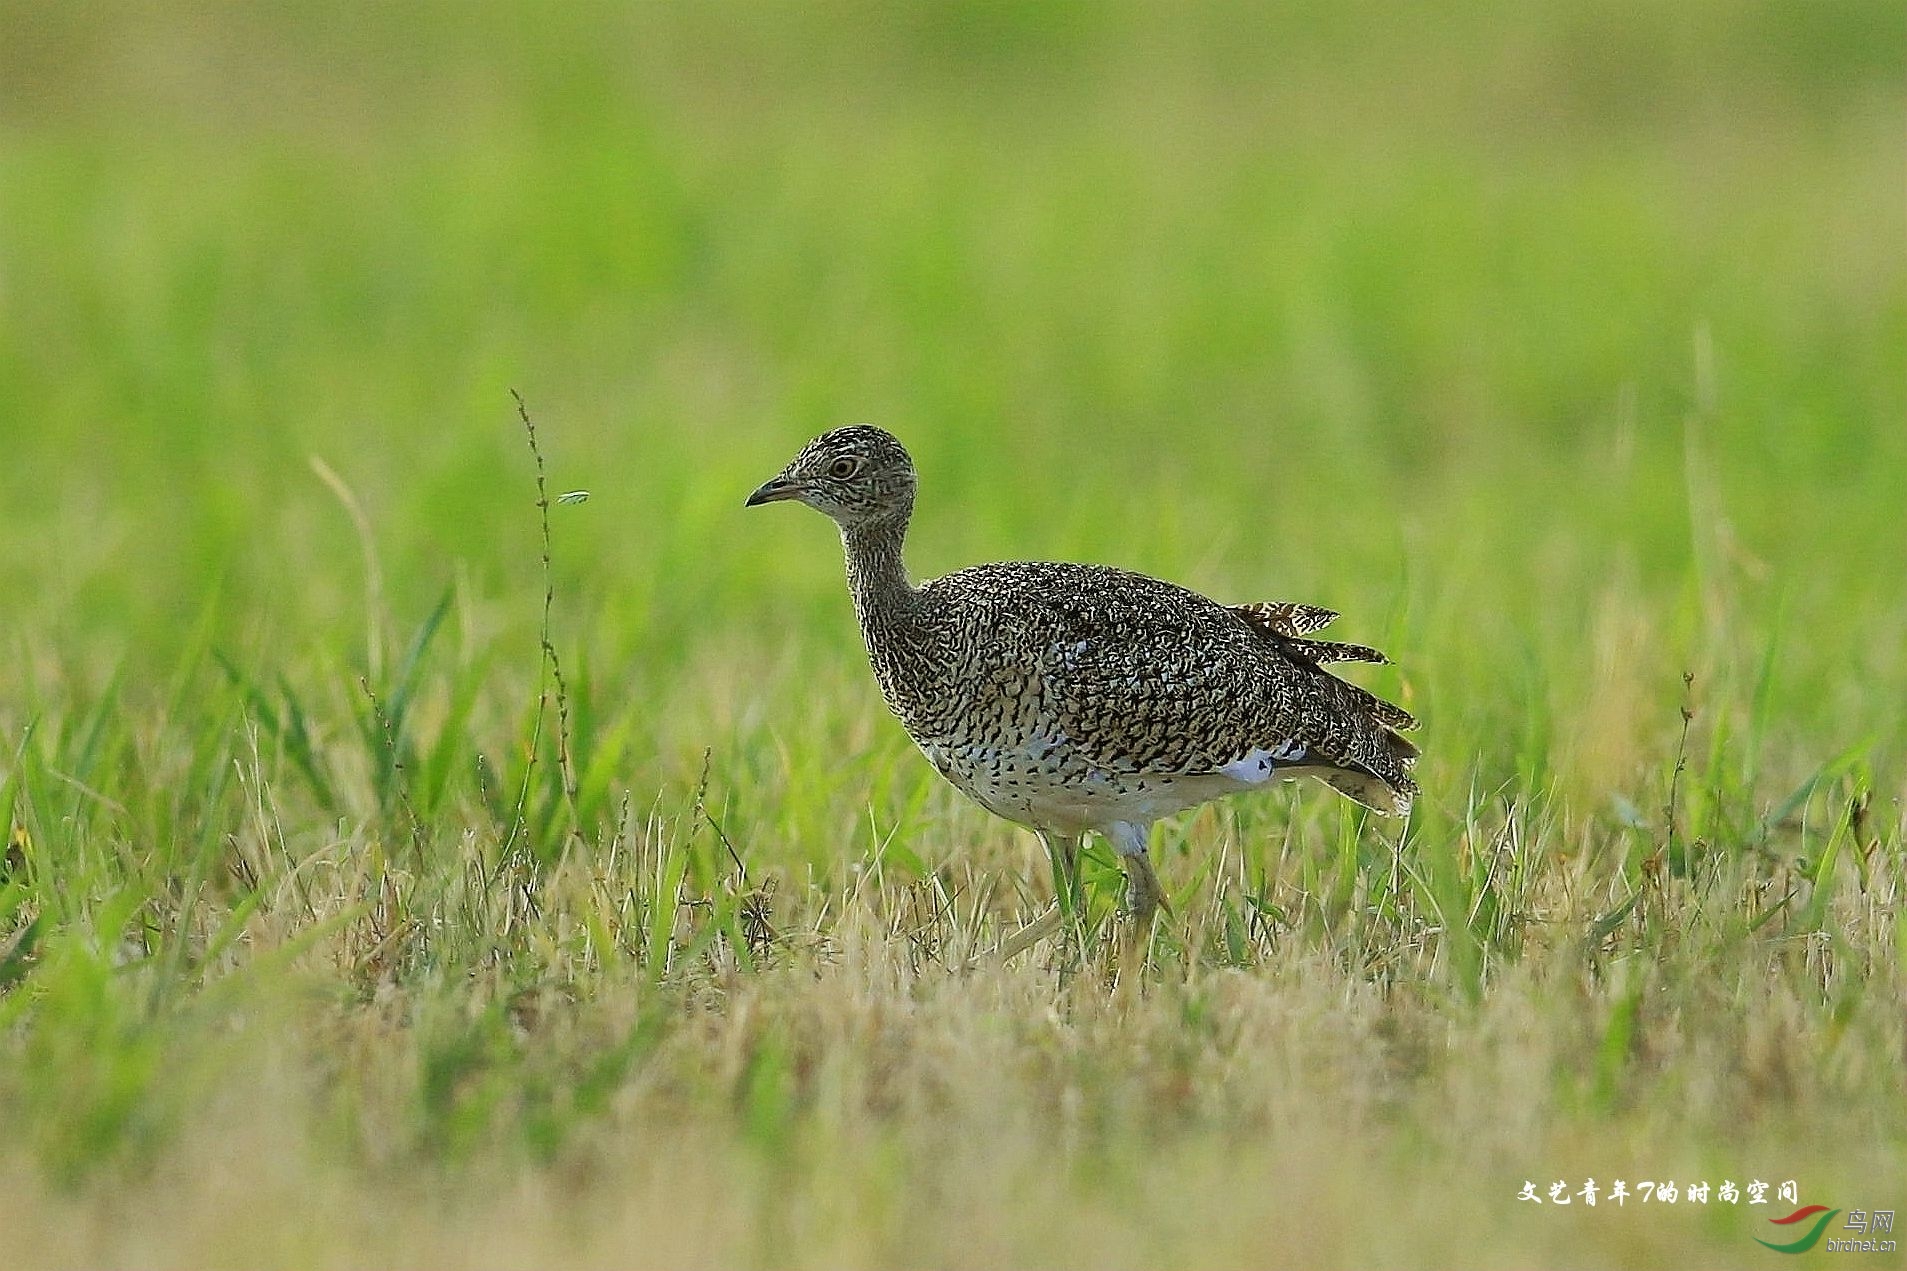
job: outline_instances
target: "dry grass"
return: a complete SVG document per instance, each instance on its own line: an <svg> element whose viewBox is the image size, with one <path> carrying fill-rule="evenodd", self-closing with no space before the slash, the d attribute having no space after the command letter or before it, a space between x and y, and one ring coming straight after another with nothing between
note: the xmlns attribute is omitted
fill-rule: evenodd
<svg viewBox="0 0 1907 1271"><path fill-rule="evenodd" d="M1432 29L1384 13L1209 3L922 9L491 5L477 10L208 7L188 17L15 6L0 67L0 829L0 1262L28 1266L1737 1266L1770 1208L1517 1203L1524 1180L1798 1180L1804 1202L1884 1210L1906 1191L1907 608L1898 517L1907 469L1907 208L1900 199L1897 5L1446 8ZM1049 900L1036 844L939 784L875 699L824 523L743 514L740 499L810 433L868 417L904 435L924 471L915 571L1024 555L1114 561L1234 599L1315 600L1401 660L1369 681L1425 718L1424 799L1402 829L1297 788L1207 809L1162 828L1153 848L1175 909L1142 991L1038 949L1003 966L982 956ZM1098 847L1085 864L1095 933L1117 897L1117 865ZM540 463L528 459L509 386L536 406Z"/></svg>

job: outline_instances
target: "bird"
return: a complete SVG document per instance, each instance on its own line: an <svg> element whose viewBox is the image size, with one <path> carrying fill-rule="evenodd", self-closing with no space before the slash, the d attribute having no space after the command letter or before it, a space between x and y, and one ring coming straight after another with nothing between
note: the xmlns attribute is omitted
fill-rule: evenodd
<svg viewBox="0 0 1907 1271"><path fill-rule="evenodd" d="M1035 831L1048 854L1058 895L1054 909L1010 944L1016 950L1059 928L1079 910L1078 852L1086 833L1108 840L1125 875L1126 946L1145 948L1165 894L1147 852L1153 823L1201 804L1285 779L1314 778L1380 815L1407 816L1418 789L1409 772L1420 750L1401 734L1416 726L1409 712L1326 670L1331 663L1388 661L1376 648L1316 637L1338 614L1320 606L1291 602L1225 604L1174 583L1105 565L1034 561L979 564L916 585L902 556L917 493L916 466L898 438L877 426L858 424L824 432L746 498L746 507L793 500L825 514L839 526L853 606L882 698L920 751L943 777L988 812Z"/></svg>

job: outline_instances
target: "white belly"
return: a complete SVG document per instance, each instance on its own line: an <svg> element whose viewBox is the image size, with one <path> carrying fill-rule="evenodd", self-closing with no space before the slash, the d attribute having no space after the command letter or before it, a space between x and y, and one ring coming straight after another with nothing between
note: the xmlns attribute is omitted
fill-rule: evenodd
<svg viewBox="0 0 1907 1271"><path fill-rule="evenodd" d="M1054 763L1050 754L1032 748L951 750L924 743L921 748L940 773L965 794L993 814L1028 827L1072 835L1093 831L1106 832L1116 822L1144 825L1225 795L1261 787L1270 774L1253 779L1232 774L1142 775L1109 772L1073 763Z"/></svg>

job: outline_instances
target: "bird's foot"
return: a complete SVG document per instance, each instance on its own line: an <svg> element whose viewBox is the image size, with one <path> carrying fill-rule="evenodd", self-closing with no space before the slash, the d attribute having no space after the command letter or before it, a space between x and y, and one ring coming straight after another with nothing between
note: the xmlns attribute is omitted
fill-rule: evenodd
<svg viewBox="0 0 1907 1271"><path fill-rule="evenodd" d="M1062 905L1055 904L1002 942L995 951L997 961L1007 961L1061 931L1065 928L1066 918Z"/></svg>

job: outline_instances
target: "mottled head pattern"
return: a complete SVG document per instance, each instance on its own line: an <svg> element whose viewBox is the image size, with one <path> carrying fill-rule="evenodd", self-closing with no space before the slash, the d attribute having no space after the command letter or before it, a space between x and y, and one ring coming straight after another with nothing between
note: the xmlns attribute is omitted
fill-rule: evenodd
<svg viewBox="0 0 1907 1271"><path fill-rule="evenodd" d="M917 479L911 458L896 437L873 425L856 425L832 430L809 442L779 474L756 490L747 501L750 506L778 500L797 500L829 516L845 529L891 523L904 525L913 508Z"/></svg>

